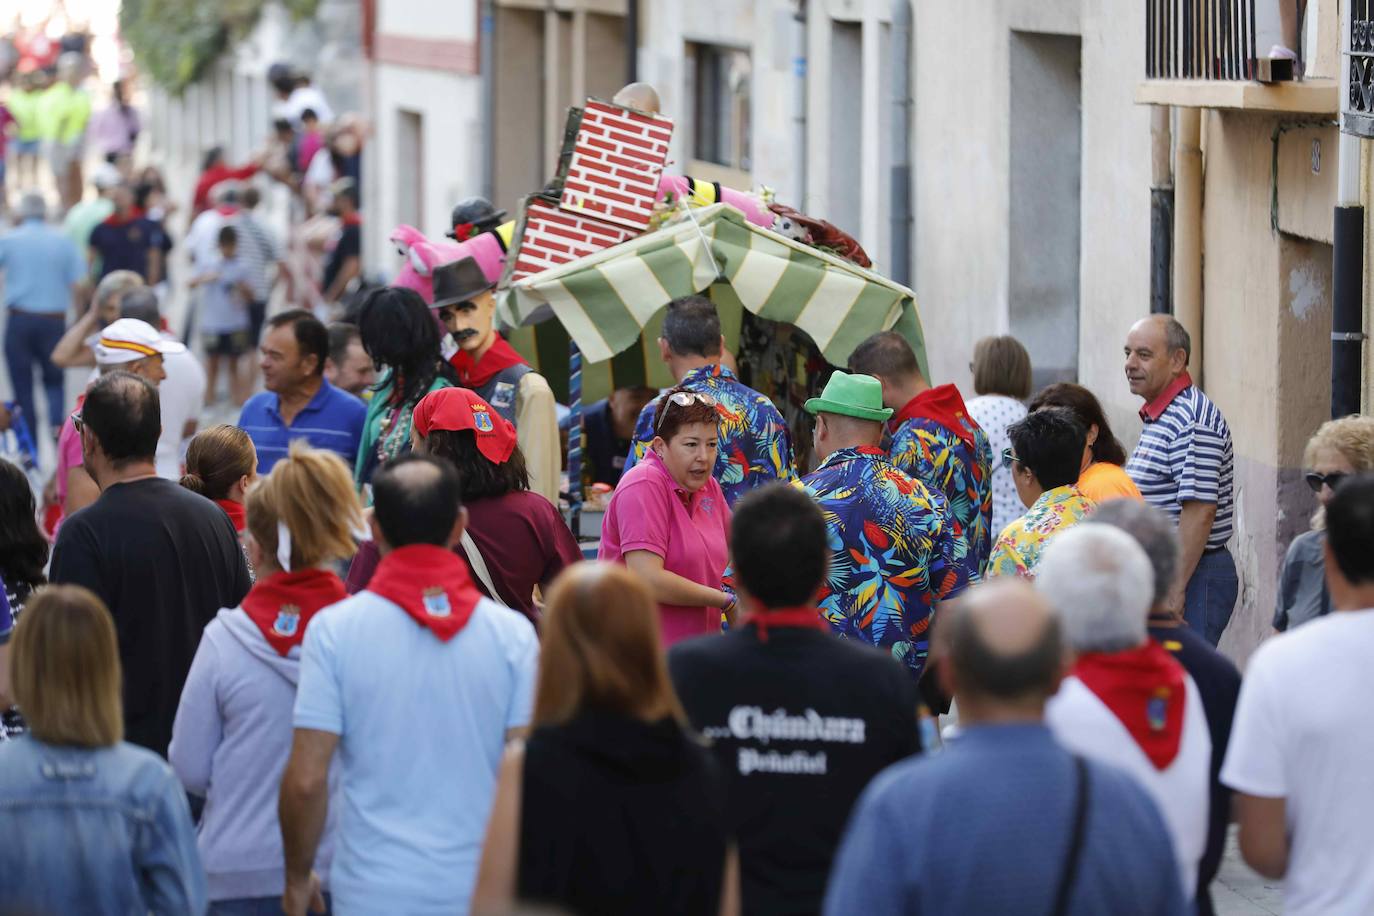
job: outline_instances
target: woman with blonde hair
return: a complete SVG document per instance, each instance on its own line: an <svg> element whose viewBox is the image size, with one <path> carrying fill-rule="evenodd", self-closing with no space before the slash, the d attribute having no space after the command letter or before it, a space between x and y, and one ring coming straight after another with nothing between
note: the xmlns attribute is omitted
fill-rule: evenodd
<svg viewBox="0 0 1374 916"><path fill-rule="evenodd" d="M1329 613L1331 605L1325 577L1324 558L1326 544L1325 509L1339 483L1347 476L1374 471L1374 417L1354 415L1325 422L1309 440L1304 451L1305 480L1317 497L1319 505L1312 519L1311 529L1295 538L1287 551L1280 576L1273 627L1281 632Z"/></svg>
<svg viewBox="0 0 1374 916"><path fill-rule="evenodd" d="M190 441L185 458L186 472L180 482L183 487L211 499L225 511L242 540L246 525L245 501L247 492L257 475L258 462L254 444L246 432L237 426L222 424L201 431Z"/></svg>
<svg viewBox="0 0 1374 916"><path fill-rule="evenodd" d="M531 735L523 745L513 745L503 761L473 900L473 912L507 912L515 902L545 904L576 914L738 913L738 862L726 831L723 782L705 748L686 730L684 715L670 683L660 644L658 614L652 593L640 578L617 564L583 563L569 568L554 584L546 611Z"/></svg>
<svg viewBox="0 0 1374 916"><path fill-rule="evenodd" d="M362 514L350 471L336 455L298 443L247 496L247 551L259 578L238 609L223 609L206 628L186 680L174 724L168 759L188 792L206 799L197 839L208 875L211 912L235 913L280 901L285 885L283 849L277 813L277 791L293 740L292 713L299 676L301 644L313 615L346 597L343 584L329 566L353 554L355 532L362 528ZM326 875L331 845L326 837L316 868Z"/></svg>
<svg viewBox="0 0 1374 916"><path fill-rule="evenodd" d="M991 528L994 540L1005 527L1024 513L1010 469L997 459L1011 444L1006 429L1027 415L1025 401L1031 394L1032 372L1030 357L1023 345L1012 336L983 337L975 345L970 370L973 374L976 397L966 403L969 414L988 436L994 461L992 479L993 508Z"/></svg>
<svg viewBox="0 0 1374 916"><path fill-rule="evenodd" d="M14 913L204 913L207 891L185 794L164 762L154 752L123 742L122 677L113 622L107 607L89 590L75 586L44 587L29 600L14 636L11 677L13 691L27 718L29 738L0 743L0 836L0 875L4 875L0 897Z"/></svg>

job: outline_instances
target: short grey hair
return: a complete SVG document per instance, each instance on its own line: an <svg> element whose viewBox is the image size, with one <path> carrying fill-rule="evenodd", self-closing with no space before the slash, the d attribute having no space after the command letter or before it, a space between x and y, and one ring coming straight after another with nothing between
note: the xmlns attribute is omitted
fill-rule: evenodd
<svg viewBox="0 0 1374 916"><path fill-rule="evenodd" d="M1190 361L1191 353L1191 336L1185 327L1173 316L1163 316L1163 322L1166 340L1166 346L1169 353L1181 350L1185 353L1185 366Z"/></svg>
<svg viewBox="0 0 1374 916"><path fill-rule="evenodd" d="M44 196L37 192L27 192L21 198L19 209L19 216L23 219L45 219L47 206Z"/></svg>
<svg viewBox="0 0 1374 916"><path fill-rule="evenodd" d="M1121 530L1134 538L1144 551L1153 569L1155 581L1153 604L1157 607L1164 602L1176 577L1180 558L1180 543L1175 525L1162 511L1144 502L1122 498L1103 503L1087 517L1086 522L1109 525Z"/></svg>
<svg viewBox="0 0 1374 916"><path fill-rule="evenodd" d="M1047 546L1036 569L1036 585L1055 610L1063 624L1067 642L1078 652L1114 652L1140 645L1147 637L1147 618L1154 589L1154 576L1147 554L1131 536L1111 526L1081 524L1055 535Z"/></svg>
<svg viewBox="0 0 1374 916"><path fill-rule="evenodd" d="M132 318L143 321L156 328L160 326L161 316L157 294L153 289L146 286L140 286L128 290L120 301L120 318Z"/></svg>
<svg viewBox="0 0 1374 916"><path fill-rule="evenodd" d="M97 309L103 307L111 297L121 297L129 291L145 285L143 278L136 272L129 270L115 270L103 277L98 284L93 295L93 304Z"/></svg>

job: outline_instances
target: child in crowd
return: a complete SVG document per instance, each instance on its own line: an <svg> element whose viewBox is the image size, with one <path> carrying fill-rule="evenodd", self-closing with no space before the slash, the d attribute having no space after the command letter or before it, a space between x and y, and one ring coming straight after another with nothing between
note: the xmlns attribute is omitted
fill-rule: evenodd
<svg viewBox="0 0 1374 916"><path fill-rule="evenodd" d="M204 286L200 318L207 361L207 404L212 405L218 401L217 384L221 365L225 365L229 381L229 397L234 406L242 406L248 394L245 374L240 371L240 357L250 349L248 304L252 297L247 265L238 257L238 235L234 226L225 226L219 231L217 257L208 266L207 270L190 281L192 287Z"/></svg>

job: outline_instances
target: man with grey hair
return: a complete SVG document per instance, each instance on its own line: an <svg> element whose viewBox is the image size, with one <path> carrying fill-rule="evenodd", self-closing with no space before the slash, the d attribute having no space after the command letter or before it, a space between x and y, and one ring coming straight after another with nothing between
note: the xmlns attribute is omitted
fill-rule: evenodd
<svg viewBox="0 0 1374 916"><path fill-rule="evenodd" d="M143 277L131 270L116 270L103 277L96 287L86 312L64 334L51 353L53 363L63 369L96 365L91 345L98 332L114 321L123 316L121 310L122 299L127 293L144 285Z"/></svg>
<svg viewBox="0 0 1374 916"><path fill-rule="evenodd" d="M961 599L942 608L934 638L942 686L958 700L963 730L940 754L897 763L873 779L856 808L831 871L824 912L829 916L946 913L1176 914L1187 912L1185 899L1192 892L1179 886L1167 828L1147 792L1127 774L1057 743L1045 723L1045 705L1064 677L1067 655L1062 626L1042 596L1023 580L1005 578L974 587Z"/></svg>
<svg viewBox="0 0 1374 916"><path fill-rule="evenodd" d="M1208 769L1212 746L1198 689L1181 665L1147 635L1146 622L1154 594L1154 574L1147 554L1131 536L1109 525L1079 525L1058 535L1046 549L1039 564L1036 587L1056 611L1077 658L1072 671L1048 705L1045 718L1058 739L1070 749L1126 771L1152 796L1169 829L1181 885L1191 900L1196 887L1208 829Z"/></svg>
<svg viewBox="0 0 1374 916"><path fill-rule="evenodd" d="M1231 806L1231 791L1220 782L1219 776L1229 739L1242 679L1234 664L1166 607L1167 594L1177 567L1179 550L1177 531L1161 511L1137 500L1119 499L1103 503L1084 522L1114 526L1132 536L1144 550L1155 572L1155 589L1148 624L1149 635L1181 664L1198 688L1207 720L1212 744L1209 828L1206 847L1200 864L1197 891L1198 916L1210 916L1214 911L1209 888L1220 867Z"/></svg>
<svg viewBox="0 0 1374 916"><path fill-rule="evenodd" d="M1178 527L1181 546L1179 566L1165 600L1169 610L1182 612L1189 624L1215 646L1230 620L1238 593L1238 578L1234 561L1226 545L1233 531L1233 450L1230 430L1220 411L1194 384L1187 370L1192 346L1187 330L1172 316L1153 315L1134 324L1125 343L1125 373L1132 393L1146 401L1139 412L1145 428L1126 468L1146 501L1168 514Z"/></svg>

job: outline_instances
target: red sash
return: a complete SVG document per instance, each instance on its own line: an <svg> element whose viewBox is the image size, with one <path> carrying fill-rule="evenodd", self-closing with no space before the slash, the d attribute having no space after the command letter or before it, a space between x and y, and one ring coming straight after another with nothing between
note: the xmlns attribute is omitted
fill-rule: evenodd
<svg viewBox="0 0 1374 916"><path fill-rule="evenodd" d="M347 597L347 593L340 579L333 572L312 568L296 572L281 572L257 581L242 603L242 608L259 628L270 645L282 656L287 656L292 648L301 644L307 625L316 612Z"/></svg>
<svg viewBox="0 0 1374 916"><path fill-rule="evenodd" d="M1156 642L1150 640L1138 648L1116 653L1084 653L1079 656L1073 672L1111 711L1126 728L1157 770L1164 770L1179 753L1183 729L1186 693L1184 668Z"/></svg>
<svg viewBox="0 0 1374 916"><path fill-rule="evenodd" d="M482 596L472 582L465 563L453 551L433 545L411 545L393 550L382 559L366 589L396 604L439 639L446 642L463 629L471 617L477 602Z"/></svg>
<svg viewBox="0 0 1374 916"><path fill-rule="evenodd" d="M508 344L500 334L496 332L493 344L475 365L472 358L466 351L459 349L449 361L456 371L462 386L474 389L480 388L499 373L513 366L527 364L525 359Z"/></svg>
<svg viewBox="0 0 1374 916"><path fill-rule="evenodd" d="M969 418L965 404L957 388L951 383L929 389L911 400L889 420L889 429L895 433L906 420L921 418L930 420L948 429L969 446L974 446L974 435L970 428L973 421Z"/></svg>

